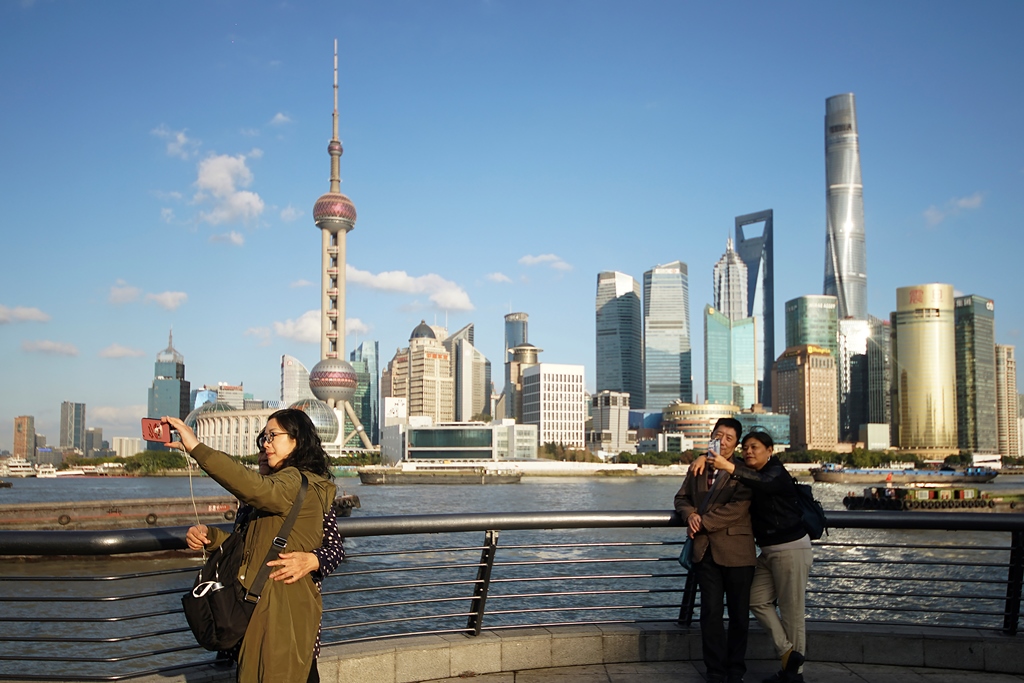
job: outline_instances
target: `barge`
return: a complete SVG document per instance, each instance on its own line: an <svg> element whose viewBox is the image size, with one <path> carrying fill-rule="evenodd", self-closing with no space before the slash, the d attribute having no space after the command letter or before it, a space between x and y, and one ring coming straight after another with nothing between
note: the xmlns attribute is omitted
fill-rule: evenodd
<svg viewBox="0 0 1024 683"><path fill-rule="evenodd" d="M976 488L962 487L934 487L930 486L908 487L883 487L867 487L861 495L850 492L842 501L847 510L894 510L964 512L1024 512L1024 493L982 491Z"/></svg>
<svg viewBox="0 0 1024 683"><path fill-rule="evenodd" d="M848 468L832 463L826 463L819 469L811 470L811 474L815 482L827 483L858 484L890 483L894 485L923 483L945 485L951 484L984 483L992 481L999 474L996 470L984 467L968 467L963 470L944 469L934 470L888 468Z"/></svg>

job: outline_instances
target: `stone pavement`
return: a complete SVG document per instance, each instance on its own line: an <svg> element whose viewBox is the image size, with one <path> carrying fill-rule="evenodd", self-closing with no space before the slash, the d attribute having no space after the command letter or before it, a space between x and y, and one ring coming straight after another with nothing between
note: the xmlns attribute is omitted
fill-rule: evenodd
<svg viewBox="0 0 1024 683"><path fill-rule="evenodd" d="M428 683L704 683L703 664L681 661L671 662L624 663L549 668L435 679ZM1024 683L1024 675L1017 675L959 670L864 664L842 664L827 662L808 662L803 669L806 683L957 683L968 680L974 683ZM748 661L747 683L759 683L778 669L778 661Z"/></svg>

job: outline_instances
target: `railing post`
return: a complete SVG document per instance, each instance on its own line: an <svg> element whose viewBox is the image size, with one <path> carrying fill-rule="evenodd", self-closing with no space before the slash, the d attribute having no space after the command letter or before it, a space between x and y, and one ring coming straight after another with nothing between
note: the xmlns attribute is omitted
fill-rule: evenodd
<svg viewBox="0 0 1024 683"><path fill-rule="evenodd" d="M1011 531L1011 549L1008 576L1006 600L1004 614L1003 632L1008 635L1016 635L1018 631L1018 624L1021 613L1022 589L1024 585L1024 530Z"/></svg>
<svg viewBox="0 0 1024 683"><path fill-rule="evenodd" d="M688 570L680 607L678 622L681 626L688 628L692 625L693 616L697 587L697 583L694 570Z"/></svg>
<svg viewBox="0 0 1024 683"><path fill-rule="evenodd" d="M496 552L497 540L499 536L499 530L487 530L485 536L485 543L481 553L480 565L478 569L477 578L474 588L474 592L470 608L470 614L467 624L467 631L470 631L472 636L480 635L484 617L486 600L488 593L493 564Z"/></svg>

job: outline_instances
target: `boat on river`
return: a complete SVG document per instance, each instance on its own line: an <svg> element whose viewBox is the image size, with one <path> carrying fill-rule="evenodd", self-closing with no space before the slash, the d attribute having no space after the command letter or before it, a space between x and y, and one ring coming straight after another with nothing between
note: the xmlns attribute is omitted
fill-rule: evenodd
<svg viewBox="0 0 1024 683"><path fill-rule="evenodd" d="M902 487L883 486L865 488L863 494L849 493L842 501L847 510L897 510L959 512L1024 512L1024 492L984 491L969 487L919 485Z"/></svg>
<svg viewBox="0 0 1024 683"><path fill-rule="evenodd" d="M56 478L57 471L55 465L46 463L48 464L41 464L36 466L36 478Z"/></svg>
<svg viewBox="0 0 1024 683"><path fill-rule="evenodd" d="M441 464L404 462L394 466L365 466L357 468L361 483L365 485L436 484L476 485L487 484L515 484L521 481L522 473L514 470L471 464Z"/></svg>
<svg viewBox="0 0 1024 683"><path fill-rule="evenodd" d="M999 474L996 470L985 467L968 467L963 470L946 469L928 470L911 468L907 469L891 468L848 468L832 463L826 463L819 469L811 470L811 474L815 482L829 483L856 484L890 483L894 485L921 483L949 485L948 484L985 483L992 481Z"/></svg>
<svg viewBox="0 0 1024 683"><path fill-rule="evenodd" d="M27 460L22 458L9 458L0 468L0 474L7 477L14 478L27 478L36 476L36 471L32 464Z"/></svg>

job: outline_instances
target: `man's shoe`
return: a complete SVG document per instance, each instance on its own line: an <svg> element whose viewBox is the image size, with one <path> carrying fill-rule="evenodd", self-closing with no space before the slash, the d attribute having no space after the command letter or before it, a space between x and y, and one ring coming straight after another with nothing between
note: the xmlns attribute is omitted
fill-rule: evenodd
<svg viewBox="0 0 1024 683"><path fill-rule="evenodd" d="M784 672L791 674L797 674L800 667L805 663L805 658L803 654L793 650L789 655L789 657L784 668Z"/></svg>
<svg viewBox="0 0 1024 683"><path fill-rule="evenodd" d="M790 683L793 679L790 678L789 674L783 670L780 670L770 677L763 679L762 683Z"/></svg>

